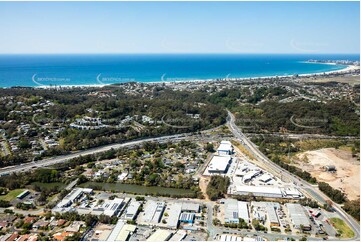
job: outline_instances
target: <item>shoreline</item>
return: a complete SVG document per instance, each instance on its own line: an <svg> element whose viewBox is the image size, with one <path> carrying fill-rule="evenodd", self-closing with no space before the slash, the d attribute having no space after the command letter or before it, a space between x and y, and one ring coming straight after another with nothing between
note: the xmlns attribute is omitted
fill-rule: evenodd
<svg viewBox="0 0 361 242"><path fill-rule="evenodd" d="M277 78L286 78L293 77L296 75L299 77L308 77L321 76L333 74L346 74L351 71L359 70L361 66L351 65L344 65L344 68L340 69L323 72L309 73L302 74L284 75L263 76L255 77L228 78L222 78L200 79L179 80L173 81L157 81L147 82L133 81L134 83L138 83L156 85L170 84L175 83L179 84L184 83L189 83L198 84L210 82L234 81L255 80L261 80ZM0 87L4 89L17 88L30 88L47 89L70 88L100 88L110 86L114 86L118 87L123 84L132 83L130 82L123 82L125 83L101 84L97 84L63 85L51 85L33 86L20 86L4 87ZM320 63L327 65L336 65L338 64L332 63ZM315 64L315 62L301 61L304 63Z"/></svg>

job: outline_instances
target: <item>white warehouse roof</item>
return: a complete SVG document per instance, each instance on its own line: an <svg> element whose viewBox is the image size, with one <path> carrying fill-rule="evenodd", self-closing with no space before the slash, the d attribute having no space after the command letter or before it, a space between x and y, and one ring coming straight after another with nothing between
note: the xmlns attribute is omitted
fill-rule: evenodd
<svg viewBox="0 0 361 242"><path fill-rule="evenodd" d="M276 187L264 186L249 186L243 185L245 186L236 186L236 190L237 192L248 193L258 194L262 193L263 194L271 194L278 195L282 196L282 192L280 188Z"/></svg>
<svg viewBox="0 0 361 242"><path fill-rule="evenodd" d="M217 150L217 151L221 151L232 152L232 145L230 141L222 141L220 144L220 145Z"/></svg>
<svg viewBox="0 0 361 242"><path fill-rule="evenodd" d="M228 166L231 159L231 156L227 155L223 156L213 156L213 157L208 167L208 171L212 172L224 172L226 171Z"/></svg>
<svg viewBox="0 0 361 242"><path fill-rule="evenodd" d="M247 202L239 201L238 202L238 214L239 218L243 219L244 221L248 223L250 221L248 209L248 204Z"/></svg>

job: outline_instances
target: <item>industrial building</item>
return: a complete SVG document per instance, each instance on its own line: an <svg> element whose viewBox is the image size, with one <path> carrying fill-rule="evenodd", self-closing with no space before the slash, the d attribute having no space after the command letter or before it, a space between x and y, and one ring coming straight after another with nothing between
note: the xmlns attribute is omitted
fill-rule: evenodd
<svg viewBox="0 0 361 242"><path fill-rule="evenodd" d="M280 226L280 222L279 221L278 216L274 207L275 206L268 206L266 207L268 220L269 222L271 227L276 226L276 227Z"/></svg>
<svg viewBox="0 0 361 242"><path fill-rule="evenodd" d="M193 213L182 213L179 218L179 221L185 223L194 223L195 218L195 214Z"/></svg>
<svg viewBox="0 0 361 242"><path fill-rule="evenodd" d="M256 177L262 173L260 169L256 170L254 170L250 171L243 176L243 183L247 183L249 182Z"/></svg>
<svg viewBox="0 0 361 242"><path fill-rule="evenodd" d="M243 219L246 223L250 223L250 217L249 213L248 204L247 202L238 201L235 199L222 199L221 202L225 204L224 211L224 219L225 223L239 223L239 218Z"/></svg>
<svg viewBox="0 0 361 242"><path fill-rule="evenodd" d="M119 219L116 224L111 233L107 239L107 241L116 241L118 235L122 229L125 224L126 224L126 221L122 220Z"/></svg>
<svg viewBox="0 0 361 242"><path fill-rule="evenodd" d="M253 186L248 186L245 185L241 186L236 186L236 194L243 195L247 195L252 194L255 196L269 197L276 198L282 198L283 196L283 194L280 188L279 187Z"/></svg>
<svg viewBox="0 0 361 242"><path fill-rule="evenodd" d="M282 190L283 196L287 198L300 199L304 197L304 196L298 189L290 187L286 188L283 188Z"/></svg>
<svg viewBox="0 0 361 242"><path fill-rule="evenodd" d="M88 194L92 193L93 190L88 188L74 188L71 192L64 197L58 204L57 206L58 208L62 208L67 207L71 205L80 198L84 193L88 193Z"/></svg>
<svg viewBox="0 0 361 242"><path fill-rule="evenodd" d="M231 156L227 155L223 155L225 156L213 156L213 157L208 166L206 170L206 174L208 171L208 174L212 175L213 174L226 174L232 159Z"/></svg>
<svg viewBox="0 0 361 242"><path fill-rule="evenodd" d="M250 223L250 219L248 207L248 202L238 201L238 217L244 220L246 223Z"/></svg>
<svg viewBox="0 0 361 242"><path fill-rule="evenodd" d="M241 162L243 163L239 163L237 168L235 172L235 175L239 177L242 177L250 171L255 170L259 170L261 169L251 163L247 162Z"/></svg>
<svg viewBox="0 0 361 242"><path fill-rule="evenodd" d="M197 213L200 211L200 205L196 203L182 203L182 212Z"/></svg>
<svg viewBox="0 0 361 242"><path fill-rule="evenodd" d="M217 149L218 156L219 155L231 155L233 152L233 147L230 141L221 141L220 145Z"/></svg>
<svg viewBox="0 0 361 242"><path fill-rule="evenodd" d="M168 240L171 241L181 241L185 238L187 234L185 230L179 230Z"/></svg>
<svg viewBox="0 0 361 242"><path fill-rule="evenodd" d="M107 239L107 241L127 241L131 235L132 234L134 233L136 229L136 225L126 224L126 221L122 220L118 220L118 221L114 228Z"/></svg>
<svg viewBox="0 0 361 242"><path fill-rule="evenodd" d="M117 215L122 207L123 202L124 200L119 198L115 198L112 200L107 200L102 204L101 208L105 210L104 211L103 214L111 217Z"/></svg>
<svg viewBox="0 0 361 242"><path fill-rule="evenodd" d="M159 202L151 200L150 200L146 203L144 211L142 223L159 223L163 214L165 207L165 203L163 202Z"/></svg>
<svg viewBox="0 0 361 242"><path fill-rule="evenodd" d="M127 241L131 235L132 234L134 233L137 227L136 226L136 225L129 224L125 224L119 232L117 236L115 241Z"/></svg>
<svg viewBox="0 0 361 242"><path fill-rule="evenodd" d="M239 223L238 208L238 201L235 199L224 199L225 210L224 213L224 219L225 223Z"/></svg>
<svg viewBox="0 0 361 242"><path fill-rule="evenodd" d="M170 239L172 235L172 232L168 230L160 229L156 230L146 241L153 242L151 241L157 242L162 241L166 241Z"/></svg>
<svg viewBox="0 0 361 242"><path fill-rule="evenodd" d="M128 220L134 220L136 217L138 213L139 208L141 204L140 202L133 200L132 200L128 206L125 212L125 219Z"/></svg>
<svg viewBox="0 0 361 242"><path fill-rule="evenodd" d="M169 213L169 216L167 220L167 227L171 228L172 229L177 229L179 223L179 219L182 209L182 204L180 203L174 203L169 206L168 206L167 210L169 210L168 215Z"/></svg>
<svg viewBox="0 0 361 242"><path fill-rule="evenodd" d="M307 230L311 230L311 223L308 217L305 212L305 210L302 205L293 203L287 203L285 205L288 211L288 214L294 227L294 228L299 229Z"/></svg>
<svg viewBox="0 0 361 242"><path fill-rule="evenodd" d="M265 221L267 216L270 223L270 226L280 226L280 223L276 211L280 209L281 207L279 203L273 202L251 202L251 206L253 211L253 217L258 220L263 221Z"/></svg>
<svg viewBox="0 0 361 242"><path fill-rule="evenodd" d="M264 174L262 175L257 179L260 181L264 183L266 183L270 182L273 178L268 174Z"/></svg>

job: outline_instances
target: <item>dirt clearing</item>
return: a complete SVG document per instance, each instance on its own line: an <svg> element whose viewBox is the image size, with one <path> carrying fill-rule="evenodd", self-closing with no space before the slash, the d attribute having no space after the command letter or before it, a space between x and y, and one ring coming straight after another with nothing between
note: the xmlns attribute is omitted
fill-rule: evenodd
<svg viewBox="0 0 361 242"><path fill-rule="evenodd" d="M319 181L328 183L329 185L346 193L347 196L351 201L360 197L360 163L357 158L353 157L350 151L343 150L332 148L325 148L311 151L307 151L299 154L294 157L295 165L310 173ZM335 166L337 171L333 173L325 171L324 167L330 165Z"/></svg>

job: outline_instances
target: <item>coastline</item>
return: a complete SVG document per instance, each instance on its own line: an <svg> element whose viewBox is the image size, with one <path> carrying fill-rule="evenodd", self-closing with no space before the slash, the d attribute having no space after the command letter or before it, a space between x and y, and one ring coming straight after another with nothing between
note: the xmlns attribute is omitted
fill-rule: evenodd
<svg viewBox="0 0 361 242"><path fill-rule="evenodd" d="M141 83L147 85L147 84L154 85L159 85L177 83L177 84L186 83L201 84L209 82L233 81L256 80L261 80L277 78L288 78L296 75L279 75L266 76L252 77L230 78L223 78L201 79L177 80L175 81L167 80L147 82L133 81L136 83ZM30 88L49 89L68 88L98 88L114 86L119 87L119 84L115 83L111 84L84 84L76 85L78 84L70 85L52 85L24 86L0 87L1 88L11 88L15 87ZM344 68L336 70L331 70L331 71L299 74L296 76L300 77L310 77L327 75L334 74L345 74L352 71L359 70L361 66L351 65L344 65ZM302 61L303 63L314 64L320 64L318 63L306 61ZM320 63L327 65L336 65L338 64L332 63ZM120 84L130 83L126 82L124 83L120 83Z"/></svg>

